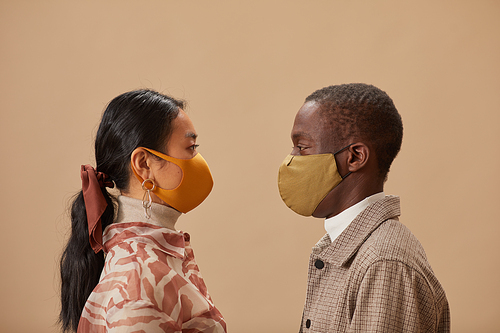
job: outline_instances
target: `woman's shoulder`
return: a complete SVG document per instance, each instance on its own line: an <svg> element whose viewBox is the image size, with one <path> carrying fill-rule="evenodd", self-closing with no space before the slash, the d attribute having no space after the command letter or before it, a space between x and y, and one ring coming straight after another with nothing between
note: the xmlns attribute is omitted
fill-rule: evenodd
<svg viewBox="0 0 500 333"><path fill-rule="evenodd" d="M104 248L106 253L116 251L142 254L137 251L146 247L158 250L177 258L183 258L186 246L185 233L179 232L147 223L141 222L128 222L126 223L115 223L107 228L103 234Z"/></svg>

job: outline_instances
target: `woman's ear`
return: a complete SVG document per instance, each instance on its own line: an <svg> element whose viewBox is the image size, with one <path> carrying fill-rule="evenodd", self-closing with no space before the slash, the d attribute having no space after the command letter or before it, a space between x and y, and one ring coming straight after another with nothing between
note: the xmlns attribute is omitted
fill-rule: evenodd
<svg viewBox="0 0 500 333"><path fill-rule="evenodd" d="M349 155L347 162L348 164L348 168L350 172L355 172L361 169L367 165L370 155L370 150L368 146L361 142L352 144L348 149Z"/></svg>
<svg viewBox="0 0 500 333"><path fill-rule="evenodd" d="M135 171L143 180L148 179L152 179L153 175L151 168L151 163L152 157L144 148L140 147L134 150L131 155L131 164Z"/></svg>

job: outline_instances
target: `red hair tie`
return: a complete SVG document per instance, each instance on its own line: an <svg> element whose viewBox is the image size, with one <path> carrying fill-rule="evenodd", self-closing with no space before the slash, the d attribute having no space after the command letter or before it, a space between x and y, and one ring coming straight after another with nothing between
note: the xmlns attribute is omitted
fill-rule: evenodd
<svg viewBox="0 0 500 333"><path fill-rule="evenodd" d="M101 217L107 206L106 200L102 192L101 188L106 187L114 188L114 185L107 175L101 172L97 172L91 165L82 165L81 168L82 190L86 209L90 244L95 253L98 253L103 248L102 239L102 230Z"/></svg>

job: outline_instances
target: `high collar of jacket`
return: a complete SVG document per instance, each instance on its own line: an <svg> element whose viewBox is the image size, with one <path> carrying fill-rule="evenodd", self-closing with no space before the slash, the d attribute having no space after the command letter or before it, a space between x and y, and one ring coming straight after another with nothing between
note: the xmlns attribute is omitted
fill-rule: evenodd
<svg viewBox="0 0 500 333"><path fill-rule="evenodd" d="M184 258L185 254L185 247L189 245L190 238L189 234L165 228L166 222L171 221L175 222L181 213L169 207L153 203L151 218L147 219L144 214L141 200L134 199L129 197L118 196L118 212L115 222L107 227L103 234L104 250L107 254L114 246L126 247L130 247L130 243L134 242L151 245L168 254L177 258Z"/></svg>
<svg viewBox="0 0 500 333"><path fill-rule="evenodd" d="M400 214L400 199L396 196L386 196L385 198L370 205L357 216L333 243L327 233L313 248L313 254L322 260L337 266L341 266L347 263L356 253L369 236L385 221L389 219L397 219Z"/></svg>

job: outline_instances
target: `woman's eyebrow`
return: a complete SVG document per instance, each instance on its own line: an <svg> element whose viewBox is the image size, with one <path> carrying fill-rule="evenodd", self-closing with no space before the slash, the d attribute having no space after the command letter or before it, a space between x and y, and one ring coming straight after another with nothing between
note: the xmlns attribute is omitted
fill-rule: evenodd
<svg viewBox="0 0 500 333"><path fill-rule="evenodd" d="M196 140L198 136L198 135L192 132L187 132L185 135L186 138L192 138Z"/></svg>

